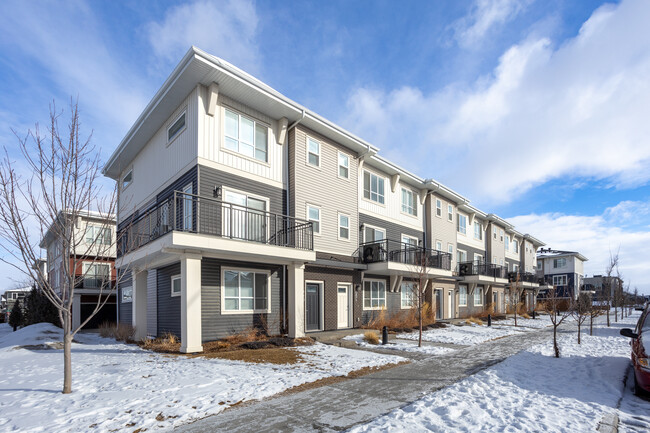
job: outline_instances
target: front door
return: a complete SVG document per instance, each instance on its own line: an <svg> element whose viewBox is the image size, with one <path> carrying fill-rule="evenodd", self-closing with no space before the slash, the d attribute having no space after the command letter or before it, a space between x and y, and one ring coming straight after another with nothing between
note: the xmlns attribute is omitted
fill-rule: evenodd
<svg viewBox="0 0 650 433"><path fill-rule="evenodd" d="M320 330L320 325L321 304L320 295L320 284L316 283L306 283L305 307L306 323L306 331Z"/></svg>
<svg viewBox="0 0 650 433"><path fill-rule="evenodd" d="M443 293L442 289L436 289L435 291L436 313L436 319L438 320L443 319L443 302L442 293Z"/></svg>
<svg viewBox="0 0 650 433"><path fill-rule="evenodd" d="M338 320L337 324L338 328L349 328L349 295L348 293L350 288L346 285L339 285L337 289L338 293L337 296Z"/></svg>

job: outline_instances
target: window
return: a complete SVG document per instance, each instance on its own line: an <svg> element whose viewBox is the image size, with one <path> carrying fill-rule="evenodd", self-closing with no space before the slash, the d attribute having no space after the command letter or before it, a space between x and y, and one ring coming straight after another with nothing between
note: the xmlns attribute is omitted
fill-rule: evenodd
<svg viewBox="0 0 650 433"><path fill-rule="evenodd" d="M457 229L458 233L466 234L467 230L467 218L466 216L459 213L458 212Z"/></svg>
<svg viewBox="0 0 650 433"><path fill-rule="evenodd" d="M553 286L566 286L567 284L567 276L565 275L554 275L553 278Z"/></svg>
<svg viewBox="0 0 650 433"><path fill-rule="evenodd" d="M477 286L474 290L474 304L475 306L479 306L483 305L483 287Z"/></svg>
<svg viewBox="0 0 650 433"><path fill-rule="evenodd" d="M493 237L496 241L497 237L497 231L496 227L493 227Z"/></svg>
<svg viewBox="0 0 650 433"><path fill-rule="evenodd" d="M225 113L225 138L224 142L225 148L260 161L267 162L268 144L268 127L253 120L240 115L226 108Z"/></svg>
<svg viewBox="0 0 650 433"><path fill-rule="evenodd" d="M307 136L307 163L316 167L320 167L320 142Z"/></svg>
<svg viewBox="0 0 650 433"><path fill-rule="evenodd" d="M87 244L91 245L95 244L110 245L111 243L111 236L112 232L110 228L103 228L99 226L87 225L85 239Z"/></svg>
<svg viewBox="0 0 650 433"><path fill-rule="evenodd" d="M401 282L401 308L414 308L417 304L417 296L418 296L416 283L412 282Z"/></svg>
<svg viewBox="0 0 650 433"><path fill-rule="evenodd" d="M496 264L498 263L497 258L495 255L493 258L493 264L497 265Z"/></svg>
<svg viewBox="0 0 650 433"><path fill-rule="evenodd" d="M436 200L436 216L441 217L442 213L442 204L441 200L437 199Z"/></svg>
<svg viewBox="0 0 650 433"><path fill-rule="evenodd" d="M168 143L172 141L175 137L181 133L185 127L186 122L185 121L186 117L186 113L184 111L173 124L169 127L167 131L168 137Z"/></svg>
<svg viewBox="0 0 650 433"><path fill-rule="evenodd" d="M378 176L374 174L364 170L364 198L374 201L381 204L384 204L384 178Z"/></svg>
<svg viewBox="0 0 650 433"><path fill-rule="evenodd" d="M542 262L538 262L537 265L537 269L540 270L542 269Z"/></svg>
<svg viewBox="0 0 650 433"><path fill-rule="evenodd" d="M559 258L553 260L553 268L560 268L566 266L566 258Z"/></svg>
<svg viewBox="0 0 650 433"><path fill-rule="evenodd" d="M401 189L402 195L402 212L406 213L410 215L417 216L416 194L413 193L413 191L403 188Z"/></svg>
<svg viewBox="0 0 650 433"><path fill-rule="evenodd" d="M366 243L370 242L374 242L384 240L386 237L385 230L366 225L365 224L364 233L364 240Z"/></svg>
<svg viewBox="0 0 650 433"><path fill-rule="evenodd" d="M506 251L509 251L510 249L510 236L508 235L506 235L505 248Z"/></svg>
<svg viewBox="0 0 650 433"><path fill-rule="evenodd" d="M459 306L467 306L467 286L465 286L461 285L460 287L459 285Z"/></svg>
<svg viewBox="0 0 650 433"><path fill-rule="evenodd" d="M106 263L83 263L82 273L83 271L83 282L84 288L102 288L110 279L110 265Z"/></svg>
<svg viewBox="0 0 650 433"><path fill-rule="evenodd" d="M453 221L453 207L452 205L448 205L448 221Z"/></svg>
<svg viewBox="0 0 650 433"><path fill-rule="evenodd" d="M267 199L262 197L253 197L243 193L228 190L224 190L224 201L229 204L223 206L223 232L225 236L237 239L241 239L259 242L265 242L267 238L268 225L266 212L268 205Z"/></svg>
<svg viewBox="0 0 650 433"><path fill-rule="evenodd" d="M474 238L478 240L482 240L482 230L481 225L478 221L474 221Z"/></svg>
<svg viewBox="0 0 650 433"><path fill-rule="evenodd" d="M338 216L339 222L339 239L344 239L349 240L349 216L343 214L339 214Z"/></svg>
<svg viewBox="0 0 650 433"><path fill-rule="evenodd" d="M440 241L436 241L436 250L438 251L442 251L442 242Z"/></svg>
<svg viewBox="0 0 650 433"><path fill-rule="evenodd" d="M364 281L363 303L364 309L380 309L385 308L386 302L385 281L381 280L377 281L376 280L370 281L366 280L368 281Z"/></svg>
<svg viewBox="0 0 650 433"><path fill-rule="evenodd" d="M462 263L467 261L467 254L465 251L458 249L457 250L457 259L458 263Z"/></svg>
<svg viewBox="0 0 650 433"><path fill-rule="evenodd" d="M500 233L500 240L503 241L504 241L504 232L501 228Z"/></svg>
<svg viewBox="0 0 650 433"><path fill-rule="evenodd" d="M128 287L123 287L121 290L121 302L123 303L127 303L132 302L132 287L130 286L126 286Z"/></svg>
<svg viewBox="0 0 650 433"><path fill-rule="evenodd" d="M513 248L515 253L519 253L519 246L518 246L519 244L517 240L513 240Z"/></svg>
<svg viewBox="0 0 650 433"><path fill-rule="evenodd" d="M257 272L245 270L240 270L226 269L223 273L224 288L223 286L224 308L225 311L264 311L268 310L268 285L269 274L264 272Z"/></svg>
<svg viewBox="0 0 650 433"><path fill-rule="evenodd" d="M129 170L124 176L122 179L122 190L126 189L132 182L133 175L132 170Z"/></svg>
<svg viewBox="0 0 650 433"><path fill-rule="evenodd" d="M513 272L518 272L519 269L519 265L515 264L513 264Z"/></svg>
<svg viewBox="0 0 650 433"><path fill-rule="evenodd" d="M193 192L192 184L188 184L183 190L184 195L183 202L183 230L188 231L193 231L193 205L192 190Z"/></svg>
<svg viewBox="0 0 650 433"><path fill-rule="evenodd" d="M314 234L320 234L320 223L321 217L320 212L320 208L314 206L308 205L307 208L307 220L313 222L313 230Z"/></svg>
<svg viewBox="0 0 650 433"><path fill-rule="evenodd" d="M479 265L483 263L483 256L479 254L475 254L474 256L476 265Z"/></svg>
<svg viewBox="0 0 650 433"><path fill-rule="evenodd" d="M338 154L338 173L339 177L347 179L349 178L349 156L340 152Z"/></svg>
<svg viewBox="0 0 650 433"><path fill-rule="evenodd" d="M452 259L453 258L454 248L452 244L448 244L448 253L452 255Z"/></svg>
<svg viewBox="0 0 650 433"><path fill-rule="evenodd" d="M171 296L173 297L182 295L181 294L181 277L180 275L176 275L171 277Z"/></svg>
<svg viewBox="0 0 650 433"><path fill-rule="evenodd" d="M504 262L503 258L501 258L500 261L500 265L503 266Z"/></svg>

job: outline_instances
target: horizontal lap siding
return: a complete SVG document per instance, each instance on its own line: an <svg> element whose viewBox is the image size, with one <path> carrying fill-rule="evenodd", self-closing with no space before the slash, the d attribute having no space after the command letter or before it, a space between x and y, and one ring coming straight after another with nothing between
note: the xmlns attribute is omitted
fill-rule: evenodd
<svg viewBox="0 0 650 433"><path fill-rule="evenodd" d="M179 275L181 271L180 262L158 269L156 273L157 277L157 335L161 336L168 332L180 337L181 333L181 296L171 296L171 277L174 275Z"/></svg>
<svg viewBox="0 0 650 433"><path fill-rule="evenodd" d="M360 224L368 224L376 227L385 229L387 238L396 241L401 241L402 234L415 237L421 242L423 239L423 234L422 230L417 230L368 215L361 213L359 215L359 220ZM363 238L359 243L363 243ZM355 228L352 226L351 230Z"/></svg>
<svg viewBox="0 0 650 433"><path fill-rule="evenodd" d="M122 303L122 288L132 286L132 278L131 271L125 271L123 276L120 276L118 284L118 293L117 293L119 305L118 307L119 315L119 322L130 325L132 324L132 302Z"/></svg>
<svg viewBox="0 0 650 433"><path fill-rule="evenodd" d="M147 334L150 336L157 337L157 271L154 269L150 269L147 274Z"/></svg>
<svg viewBox="0 0 650 433"><path fill-rule="evenodd" d="M486 261L486 251L484 250L478 249L474 247L459 243L458 242L457 248L458 250L462 250L466 252L467 254L467 261L471 261L472 262L476 260L476 256L477 254L482 256L484 261L485 259Z"/></svg>
<svg viewBox="0 0 650 433"><path fill-rule="evenodd" d="M283 268L278 266L241 262L231 262L214 259L204 258L201 265L202 279L202 289L201 293L202 307L202 341L211 341L246 330L251 327L262 327L265 320L270 334L279 334L281 330L281 316L280 311L284 301L282 295ZM226 315L221 315L221 271L223 267L228 267L265 270L271 270L271 286L270 290L271 304L271 313L264 313L234 315L230 314Z"/></svg>

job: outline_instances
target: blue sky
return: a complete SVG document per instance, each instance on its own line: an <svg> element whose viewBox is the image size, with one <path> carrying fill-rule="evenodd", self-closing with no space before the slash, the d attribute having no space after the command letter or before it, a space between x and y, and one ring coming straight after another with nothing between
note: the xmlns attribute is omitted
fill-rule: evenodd
<svg viewBox="0 0 650 433"><path fill-rule="evenodd" d="M38 2L7 1L0 3L0 143L15 153L17 143L10 128L22 132L47 118L48 105L54 98L62 108L71 96L79 98L84 126L106 159L143 108L191 44L234 63L290 97L380 147L383 155L423 177L433 177L471 199L477 207L512 220L521 231L533 233L553 248L579 250L589 258L586 273L602 273L609 251L620 249L623 275L635 286L650 294L650 260L645 251L650 239L650 111L650 37L650 4L646 1L478 0L474 1L400 2L355 1L299 2L200 1L180 2ZM14 284L8 278L0 279L0 288Z"/></svg>

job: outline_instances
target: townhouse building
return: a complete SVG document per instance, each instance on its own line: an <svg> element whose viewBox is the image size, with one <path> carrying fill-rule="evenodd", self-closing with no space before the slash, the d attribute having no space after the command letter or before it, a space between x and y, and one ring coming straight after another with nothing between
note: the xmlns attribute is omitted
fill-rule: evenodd
<svg viewBox="0 0 650 433"><path fill-rule="evenodd" d="M8 321L10 315L13 309L16 302L20 301L24 309L24 303L25 297L31 292L31 287L26 287L22 288L10 289L6 290L2 296L2 312L5 316L5 321Z"/></svg>
<svg viewBox="0 0 650 433"><path fill-rule="evenodd" d="M585 277L583 280L584 285L582 290L589 292L593 299L603 301L614 298L616 291L624 287L624 281L620 278L616 276L594 275L591 277Z"/></svg>
<svg viewBox="0 0 650 433"><path fill-rule="evenodd" d="M584 262L589 261L586 257L578 252L555 250L548 248L542 249L537 252L537 276L544 279L547 284L556 288L559 296L576 299L580 291L584 284Z"/></svg>
<svg viewBox="0 0 650 433"><path fill-rule="evenodd" d="M99 301L108 298L105 304L84 327L87 328L97 328L102 322L115 322L117 315L116 295L109 293L110 287L115 285L116 274L115 265L116 251L115 246L116 232L115 228L116 218L91 211L73 212L66 210L60 212L45 233L40 243L40 248L46 250L46 258L38 260L34 265L39 274L47 278L52 289L61 296L67 272L74 276L74 293L72 301L72 327L76 328L91 315ZM69 236L71 245L66 253L62 236ZM75 232L68 235L63 234L63 227L70 228Z"/></svg>
<svg viewBox="0 0 650 433"><path fill-rule="evenodd" d="M204 343L253 326L298 338L309 332L362 326L383 310L395 313L412 308L414 285L425 275L427 298L440 318L459 317L459 275L457 264L468 256L456 257L460 226L465 225L464 253L483 264L490 253L486 241L491 217L471 207L468 200L435 181L416 176L378 155L377 148L293 101L225 61L192 47L144 110L105 165L104 174L118 182L119 192L117 221L120 237L116 265L119 271L118 312L120 322L134 325L137 339L171 332L181 337L181 351L200 352ZM507 281L505 274L492 277L482 296L493 296ZM478 239L473 238L475 220L481 233Z"/></svg>

